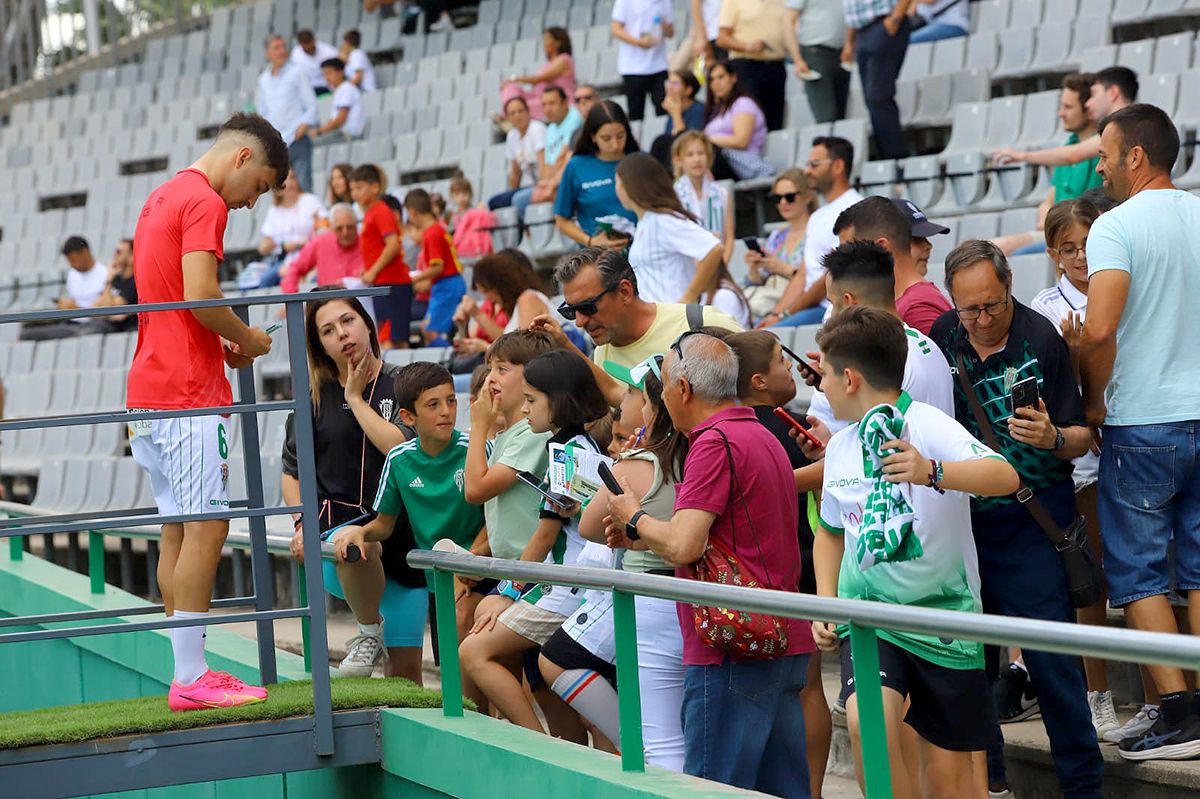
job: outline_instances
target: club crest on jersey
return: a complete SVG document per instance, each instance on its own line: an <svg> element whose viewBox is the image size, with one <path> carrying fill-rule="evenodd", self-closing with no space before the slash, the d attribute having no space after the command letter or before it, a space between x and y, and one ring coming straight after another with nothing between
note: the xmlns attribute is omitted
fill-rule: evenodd
<svg viewBox="0 0 1200 799"><path fill-rule="evenodd" d="M456 486L460 493L464 490L465 478L463 469L459 469L455 472L454 479Z"/></svg>
<svg viewBox="0 0 1200 799"><path fill-rule="evenodd" d="M380 415L385 419L391 420L394 404L394 400L391 398L385 398L380 401L379 406Z"/></svg>
<svg viewBox="0 0 1200 799"><path fill-rule="evenodd" d="M221 480L223 489L227 490L229 471L228 464L223 461L220 465Z"/></svg>

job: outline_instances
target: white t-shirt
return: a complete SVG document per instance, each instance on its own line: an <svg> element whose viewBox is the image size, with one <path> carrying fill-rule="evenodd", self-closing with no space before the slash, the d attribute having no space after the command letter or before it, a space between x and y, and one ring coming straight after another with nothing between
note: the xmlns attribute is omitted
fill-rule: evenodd
<svg viewBox="0 0 1200 799"><path fill-rule="evenodd" d="M81 308L91 308L103 292L107 282L107 265L97 260L91 269L86 272L80 272L72 268L68 270L65 282L65 293L71 299Z"/></svg>
<svg viewBox="0 0 1200 799"><path fill-rule="evenodd" d="M906 360L902 388L913 400L933 407L952 417L955 413L953 385L949 364L939 347L918 330L905 326L908 345L908 356ZM808 413L819 419L834 433L840 431L850 425L848 421L835 419L824 392L814 391Z"/></svg>
<svg viewBox="0 0 1200 799"><path fill-rule="evenodd" d="M321 63L326 60L339 57L339 51L331 45L318 39L315 44L315 53L309 56L300 45L294 45L290 55L290 60L302 69L314 89L327 89L328 85L321 69Z"/></svg>
<svg viewBox="0 0 1200 799"><path fill-rule="evenodd" d="M304 242L311 236L315 226L315 219L326 217L326 212L320 200L312 193L303 193L291 208L280 205L273 205L268 211L261 228L261 234L272 239L280 247L286 242Z"/></svg>
<svg viewBox="0 0 1200 799"><path fill-rule="evenodd" d="M709 304L721 311L730 315L744 328L751 329L751 319L748 303L731 288L722 284L714 294Z"/></svg>
<svg viewBox="0 0 1200 799"><path fill-rule="evenodd" d="M856 427L847 427L834 436L827 445L821 510L822 527L845 536L845 552L838 577L838 596L937 609L978 612L982 610L977 554L972 529L969 495L956 491L939 492L924 486L907 485L914 516L912 533L920 543L921 555L908 560L876 562L864 569L855 555L863 514L873 482L865 473L869 461ZM901 436L926 457L950 463L1002 457L969 434L952 416L916 400L907 405L903 394L897 404L906 419ZM983 668L982 645L974 642L879 630L880 636L924 659L949 668Z"/></svg>
<svg viewBox="0 0 1200 799"><path fill-rule="evenodd" d="M1030 304L1031 308L1046 318L1054 325L1056 330L1061 330L1061 321L1071 312L1077 313L1082 321L1086 315L1088 296L1074 287L1064 274L1055 286L1044 290L1037 295ZM1098 481L1099 457L1090 451L1074 460L1073 480L1078 491Z"/></svg>
<svg viewBox="0 0 1200 799"><path fill-rule="evenodd" d="M345 108L348 112L343 125L340 130L351 137L358 137L363 134L366 124L366 114L362 99L362 91L347 79L333 92L333 106L335 111Z"/></svg>
<svg viewBox="0 0 1200 799"><path fill-rule="evenodd" d="M545 148L546 127L544 123L538 120L531 120L524 136L514 127L507 133L505 152L507 163L518 162L521 166L520 186L533 185L537 181L538 153Z"/></svg>
<svg viewBox="0 0 1200 799"><path fill-rule="evenodd" d="M648 302L680 302L695 275L696 262L720 245L720 240L696 222L670 214L647 211L639 220L629 252L629 260L637 276L639 297Z"/></svg>
<svg viewBox="0 0 1200 799"><path fill-rule="evenodd" d="M616 662L612 592L593 589L583 591L584 601L567 619L562 625L562 629L574 640L598 658L610 663ZM592 568L615 568L615 551L595 542L586 541L575 563L576 566Z"/></svg>
<svg viewBox="0 0 1200 799"><path fill-rule="evenodd" d="M662 24L673 23L672 4L667 0L615 0L611 20L622 23L627 33L636 38L649 33L662 39ZM668 71L666 40L662 40L654 47L648 49L618 41L618 72L622 75L651 75ZM656 16L660 22L655 24Z"/></svg>
<svg viewBox="0 0 1200 799"><path fill-rule="evenodd" d="M855 189L849 189L836 199L820 207L810 215L807 225L804 245L805 289L809 289L819 280L823 281L826 271L822 263L824 256L840 244L838 236L833 233L833 227L841 212L864 198ZM829 305L827 298L822 304Z"/></svg>
<svg viewBox="0 0 1200 799"><path fill-rule="evenodd" d="M719 26L718 21L722 0L703 0L702 7L702 14L707 40L711 42L716 40L719 31Z"/></svg>
<svg viewBox="0 0 1200 799"><path fill-rule="evenodd" d="M362 49L354 49L347 58L345 73L348 79L353 78L359 71L363 71L363 77L359 87L363 92L372 92L377 89L376 74L368 57Z"/></svg>

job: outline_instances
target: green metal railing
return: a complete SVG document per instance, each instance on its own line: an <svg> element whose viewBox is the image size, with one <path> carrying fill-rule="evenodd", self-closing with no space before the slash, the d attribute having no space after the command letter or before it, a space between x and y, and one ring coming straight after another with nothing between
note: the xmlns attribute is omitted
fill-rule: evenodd
<svg viewBox="0 0 1200 799"><path fill-rule="evenodd" d="M690 603L709 604L800 619L816 619L850 625L850 643L854 660L866 799L890 799L892 792L877 651L879 630L903 631L1050 652L1140 663L1160 663L1193 670L1200 666L1200 638L932 609L714 584L671 577L416 550L408 553L409 566L433 571L442 675L443 713L450 717L463 716L454 597L453 574L457 574L612 591L613 597L622 766L625 771L644 772L636 638L635 596L648 596Z"/></svg>

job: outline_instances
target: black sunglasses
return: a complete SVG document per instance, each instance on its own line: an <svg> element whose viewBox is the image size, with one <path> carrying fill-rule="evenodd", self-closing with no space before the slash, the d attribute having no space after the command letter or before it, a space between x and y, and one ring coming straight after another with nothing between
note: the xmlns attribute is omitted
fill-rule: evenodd
<svg viewBox="0 0 1200 799"><path fill-rule="evenodd" d="M795 202L799 192L787 192L785 193L769 193L767 196L768 201L776 204L783 200L789 203Z"/></svg>
<svg viewBox="0 0 1200 799"><path fill-rule="evenodd" d="M681 363L683 358L682 347L682 342L690 336L697 335L709 335L701 330L692 329L683 332L671 345L671 349L675 352L677 358Z"/></svg>
<svg viewBox="0 0 1200 799"><path fill-rule="evenodd" d="M586 316L594 316L598 309L597 302L617 288L613 287L607 288L598 295L575 304L571 304L564 301L557 309L558 313L567 320L574 321L579 313L583 313Z"/></svg>

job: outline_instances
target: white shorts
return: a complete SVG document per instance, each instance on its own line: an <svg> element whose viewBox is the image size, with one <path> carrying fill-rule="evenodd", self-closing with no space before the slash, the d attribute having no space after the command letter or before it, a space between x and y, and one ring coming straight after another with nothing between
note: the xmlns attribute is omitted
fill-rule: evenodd
<svg viewBox="0 0 1200 799"><path fill-rule="evenodd" d="M165 515L192 514L227 510L229 506L228 491L228 447L229 417L211 416L142 420L129 422L130 445L134 459L148 474L159 513Z"/></svg>

